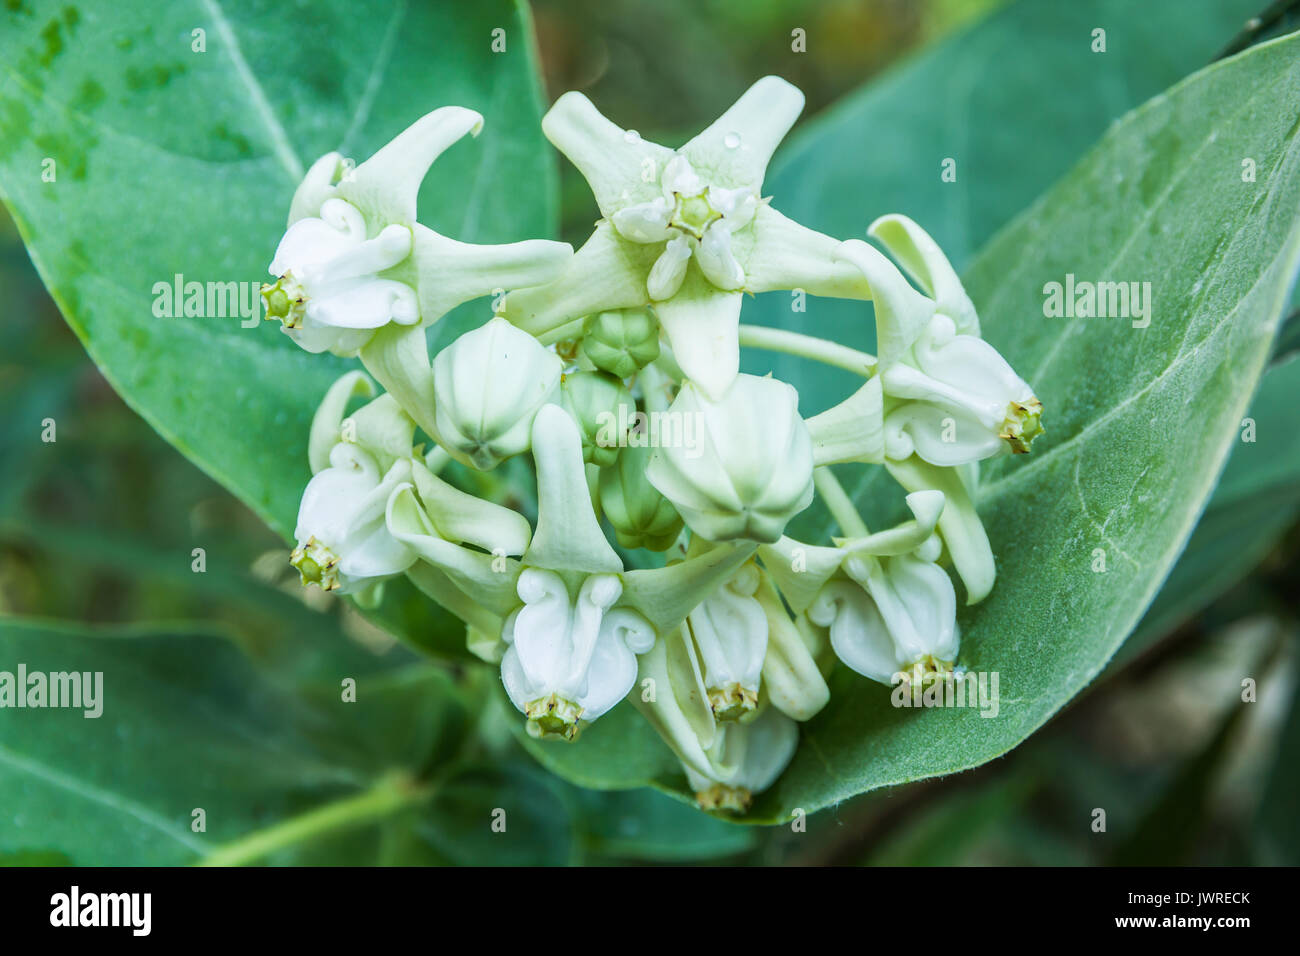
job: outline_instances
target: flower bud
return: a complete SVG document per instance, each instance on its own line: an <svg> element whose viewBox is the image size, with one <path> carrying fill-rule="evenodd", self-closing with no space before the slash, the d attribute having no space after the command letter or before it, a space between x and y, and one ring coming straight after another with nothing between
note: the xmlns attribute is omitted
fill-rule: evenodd
<svg viewBox="0 0 1300 956"><path fill-rule="evenodd" d="M604 372L580 371L563 377L561 389L561 404L571 415L579 427L582 442L583 460L604 469L613 464L625 442L620 439L620 430L626 428L636 414L635 400L621 381Z"/></svg>
<svg viewBox="0 0 1300 956"><path fill-rule="evenodd" d="M741 374L717 402L709 398L691 382L684 384L667 414L684 423L678 432L696 439L657 446L647 469L648 480L675 506L693 532L711 541L743 540L773 542L779 539L787 522L810 504L813 496L813 442L797 410L798 394L792 387L775 379Z"/></svg>
<svg viewBox="0 0 1300 956"><path fill-rule="evenodd" d="M623 548L644 548L654 551L664 551L672 546L682 532L683 522L673 505L647 480L646 470L652 451L648 446L633 446L623 449L613 466L602 470L599 477L598 492L601 509L615 531L618 542Z"/></svg>
<svg viewBox="0 0 1300 956"><path fill-rule="evenodd" d="M602 312L587 318L579 353L596 368L608 372L620 379L626 379L659 356L658 324L654 317L645 309L627 309Z"/></svg>
<svg viewBox="0 0 1300 956"><path fill-rule="evenodd" d="M435 440L459 462L484 471L495 467L501 460L528 450L532 423L539 409L557 396L562 368L561 360L532 337L501 318L494 318L481 327L464 334L440 352L433 362L435 403Z"/></svg>

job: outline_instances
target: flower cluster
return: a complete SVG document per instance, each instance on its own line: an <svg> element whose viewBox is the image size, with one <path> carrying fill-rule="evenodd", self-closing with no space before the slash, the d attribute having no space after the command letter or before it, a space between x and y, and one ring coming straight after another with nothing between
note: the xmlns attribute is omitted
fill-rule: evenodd
<svg viewBox="0 0 1300 956"><path fill-rule="evenodd" d="M310 480L302 497L292 561L305 582L373 602L386 579L402 574L465 623L469 649L499 665L505 691L534 736L570 739L627 697L678 756L701 807L740 810L781 775L797 748L800 730L830 699L826 678L836 660L873 681L921 680L952 669L959 649L953 567L971 604L985 598L994 584L994 561L973 500L980 460L1026 451L1041 428L1041 406L1030 388L981 336L975 309L945 255L916 223L898 214L878 219L867 231L892 257L861 240L839 241L788 220L761 193L768 160L803 108L802 94L782 79L761 79L716 122L678 150L659 146L607 120L578 92L562 96L542 120L544 133L587 179L603 216L581 249L543 239L480 247L442 236L417 221L416 195L433 161L447 146L483 125L477 112L449 106L428 114L360 166L331 153L314 164L296 193L264 293L268 313L301 348L361 359L326 394L309 433ZM874 302L878 357L809 336L740 325L744 294L784 289ZM739 373L741 342L854 368L864 383L838 405L805 419L794 387L773 378ZM871 533L830 468L848 462L883 465L904 489L911 520ZM495 314L430 357L425 332L454 306L501 290ZM536 507L493 501L490 471L520 455L536 468ZM785 529L819 495L842 533L819 544L793 540Z"/></svg>

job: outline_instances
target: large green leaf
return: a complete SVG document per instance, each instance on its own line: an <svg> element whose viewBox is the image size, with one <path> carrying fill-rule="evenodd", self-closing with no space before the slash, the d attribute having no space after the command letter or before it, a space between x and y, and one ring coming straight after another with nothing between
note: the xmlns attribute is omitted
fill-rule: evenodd
<svg viewBox="0 0 1300 956"><path fill-rule="evenodd" d="M1117 665L1218 597L1257 565L1300 513L1300 433L1294 426L1295 409L1300 405L1300 356L1293 354L1268 368L1248 413L1249 424L1239 429L1239 436L1217 488L1184 551L1141 624L1116 657Z"/></svg>
<svg viewBox="0 0 1300 956"><path fill-rule="evenodd" d="M23 0L0 13L0 187L40 274L68 321L110 382L155 429L283 534L292 530L300 493L308 478L306 443L310 418L327 385L350 363L303 353L270 323L245 329L240 318L155 318L154 284L173 280L260 283L283 228L290 198L305 165L334 148L361 160L425 112L449 103L479 109L488 120L481 138L456 145L439 160L419 196L422 221L467 242L502 242L548 235L554 227L555 163L538 127L540 104L528 9L506 0L464 4L399 2L364 16L353 3L325 2L306 7L225 0L117 4L110 17L55 2ZM383 619L404 627L411 639L444 651L437 632L448 619L410 611L412 588L398 581ZM493 52L493 30L505 29L506 52ZM482 311L472 303L452 323Z"/></svg>
<svg viewBox="0 0 1300 956"><path fill-rule="evenodd" d="M795 807L810 811L870 789L977 766L1019 744L1095 676L1138 621L1176 559L1208 498L1259 379L1300 257L1300 146L1297 142L1300 38L1291 36L1210 67L1123 119L1077 167L994 240L968 272L967 287L983 318L986 337L1032 382L1047 408L1047 433L1029 458L1003 458L986 468L978 500L999 565L998 585L983 604L960 613L963 665L1000 674L1000 713L990 720L973 711L893 709L887 689L840 668L831 676L831 705L804 727L802 744L790 768L750 813L753 820L784 819ZM1092 281L1148 281L1156 307L1149 327L1135 330L1128 319L1045 319L1043 286L1070 273ZM618 776L627 767L588 761L577 747L533 747L549 765L575 778L615 786L646 780ZM880 468L846 475L852 494L867 507L901 497ZM642 736L623 744L637 771L647 768ZM1257 161L1257 182L1241 181L1242 156ZM1106 573L1093 573L1096 549L1106 552ZM602 753L619 749L593 732Z"/></svg>

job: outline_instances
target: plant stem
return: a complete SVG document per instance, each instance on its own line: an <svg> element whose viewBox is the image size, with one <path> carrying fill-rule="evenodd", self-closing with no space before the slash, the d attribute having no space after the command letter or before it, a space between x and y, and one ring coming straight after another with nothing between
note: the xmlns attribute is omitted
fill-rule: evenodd
<svg viewBox="0 0 1300 956"><path fill-rule="evenodd" d="M779 352L818 361L869 378L878 364L875 357L867 353L809 335L769 327L740 324L739 329L739 341L741 346Z"/></svg>
<svg viewBox="0 0 1300 956"><path fill-rule="evenodd" d="M838 480L827 466L821 466L814 469L814 484L831 514L845 536L850 538L865 537L869 532L849 497Z"/></svg>
<svg viewBox="0 0 1300 956"><path fill-rule="evenodd" d="M284 848L308 841L329 833L359 826L382 819L402 809L427 799L432 791L428 788L417 784L404 773L394 773L382 778L370 789L360 794L329 803L264 829L253 832L219 847L195 864L199 866L241 866L258 860Z"/></svg>

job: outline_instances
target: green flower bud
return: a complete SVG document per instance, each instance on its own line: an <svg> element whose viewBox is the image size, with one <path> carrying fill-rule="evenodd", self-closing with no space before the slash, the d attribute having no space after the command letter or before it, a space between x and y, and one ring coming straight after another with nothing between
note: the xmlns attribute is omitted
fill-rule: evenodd
<svg viewBox="0 0 1300 956"><path fill-rule="evenodd" d="M587 318L580 352L595 368L608 372L620 379L626 379L659 356L658 321L645 309L627 309L602 312Z"/></svg>
<svg viewBox="0 0 1300 956"><path fill-rule="evenodd" d="M581 435L584 461L603 469L613 464L621 447L619 424L632 421L636 414L635 400L621 381L606 373L580 371L564 377L561 388L561 403L578 424Z"/></svg>
<svg viewBox="0 0 1300 956"><path fill-rule="evenodd" d="M646 469L652 453L652 448L636 446L625 448L613 467L601 470L598 487L601 508L615 530L618 542L623 548L644 548L654 551L664 551L673 545L683 529L683 521L671 503L650 484L646 477Z"/></svg>

